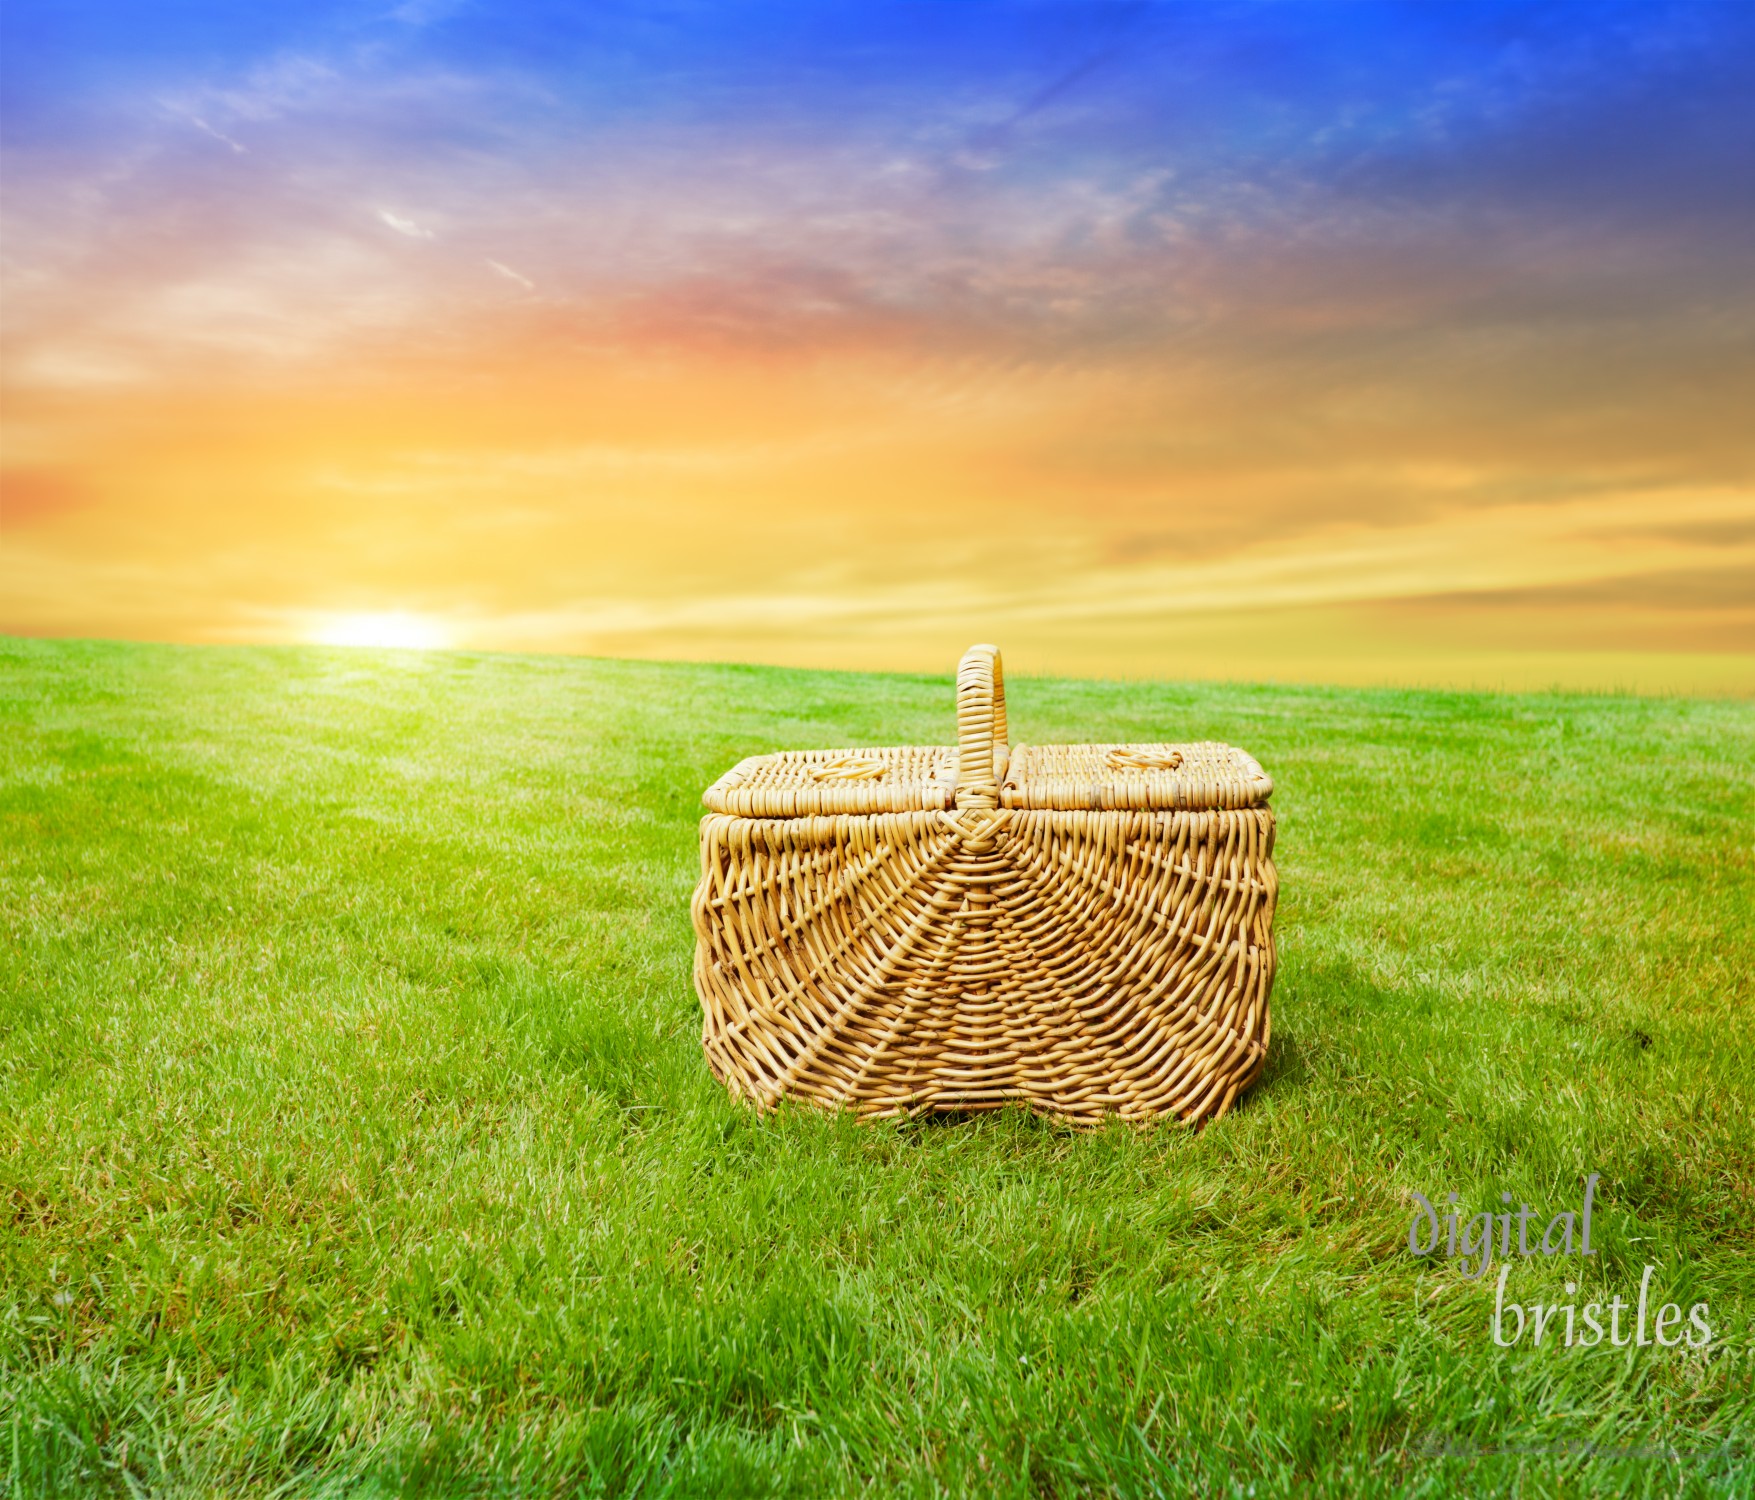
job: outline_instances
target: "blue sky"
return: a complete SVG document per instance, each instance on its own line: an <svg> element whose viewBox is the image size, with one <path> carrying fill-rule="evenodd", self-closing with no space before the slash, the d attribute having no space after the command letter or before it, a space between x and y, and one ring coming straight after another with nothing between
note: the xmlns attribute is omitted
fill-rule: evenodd
<svg viewBox="0 0 1755 1500"><path fill-rule="evenodd" d="M1218 594L1239 611L1340 594L1262 584L1261 546L1309 545L1308 579L1345 578L1359 609L1394 599L1469 598L1448 639L1473 640L1480 598L1588 586L1592 603L1502 627L1500 637L1749 650L1750 610L1701 578L1755 561L1722 549L1749 509L1755 182L1755 6L1743 4L485 5L14 4L4 12L6 368L13 502L37 579L14 626L215 635L298 634L301 612L394 605L474 622L458 639L695 651L614 630L686 630L675 593L719 598L722 618L839 618L837 600L889 599L884 612L1053 614L1057 570L1099 596L1144 599L1113 639L1169 640L1163 596L1241 570ZM182 613L94 609L129 577L159 577L161 537L213 546L171 570ZM761 556L772 607L720 577L726 557ZM1390 536L1395 562L1357 579L1337 558ZM472 540L489 510L508 550L489 566ZM1644 603L1618 620L1599 592L1621 579ZM225 432L259 432L249 457L211 436L223 407ZM899 540L941 524L959 541L925 551ZM809 496L860 493L825 521ZM612 484L579 451L619 453ZM1722 540L1685 546L1675 523Z"/></svg>

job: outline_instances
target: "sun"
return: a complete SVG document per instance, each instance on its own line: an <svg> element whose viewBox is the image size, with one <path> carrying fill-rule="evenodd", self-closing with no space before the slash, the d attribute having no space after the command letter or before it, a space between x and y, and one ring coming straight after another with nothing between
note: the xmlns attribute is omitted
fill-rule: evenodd
<svg viewBox="0 0 1755 1500"><path fill-rule="evenodd" d="M410 649L441 649L453 643L451 633L441 624L429 618L404 612L379 612L331 616L313 631L310 639L317 644L343 646Z"/></svg>

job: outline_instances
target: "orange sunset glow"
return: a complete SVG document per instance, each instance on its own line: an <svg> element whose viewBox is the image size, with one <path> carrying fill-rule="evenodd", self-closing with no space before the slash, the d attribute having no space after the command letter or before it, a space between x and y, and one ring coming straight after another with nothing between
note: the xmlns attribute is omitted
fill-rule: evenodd
<svg viewBox="0 0 1755 1500"><path fill-rule="evenodd" d="M269 19L138 44L44 13L10 47L0 630L28 634L558 652L944 670L971 639L998 639L1021 671L1755 691L1755 284L1750 257L1751 29L1736 7L1632 11L1591 31L1499 7L948 8L917 33L884 9L688 20L428 5L365 21L338 10L290 30Z"/></svg>

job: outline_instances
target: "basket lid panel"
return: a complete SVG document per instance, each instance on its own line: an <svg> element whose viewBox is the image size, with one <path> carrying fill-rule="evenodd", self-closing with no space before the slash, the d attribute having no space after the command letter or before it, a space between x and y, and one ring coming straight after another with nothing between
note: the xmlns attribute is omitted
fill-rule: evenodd
<svg viewBox="0 0 1755 1500"><path fill-rule="evenodd" d="M954 806L957 750L939 747L854 748L782 752L746 758L707 789L702 800L710 811L761 818L935 810Z"/></svg>
<svg viewBox="0 0 1755 1500"><path fill-rule="evenodd" d="M1222 742L1014 746L1000 796L1001 807L1048 810L1110 809L1239 809L1266 804L1274 783L1248 753Z"/></svg>
<svg viewBox="0 0 1755 1500"><path fill-rule="evenodd" d="M1274 783L1248 753L1218 741L1175 744L1113 744L1018 746L996 752L1001 807L1034 810L1225 809L1265 805ZM954 747L892 747L788 751L747 758L707 789L702 801L710 811L759 818L947 810L954 807L959 751Z"/></svg>

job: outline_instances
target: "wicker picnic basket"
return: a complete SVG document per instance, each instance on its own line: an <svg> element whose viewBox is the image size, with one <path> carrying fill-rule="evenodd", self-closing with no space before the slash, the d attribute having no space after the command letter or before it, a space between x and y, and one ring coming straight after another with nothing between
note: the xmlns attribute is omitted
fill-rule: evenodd
<svg viewBox="0 0 1755 1500"><path fill-rule="evenodd" d="M786 1096L878 1117L933 1110L990 1110L1014 1101L1085 1126L1112 1114L1140 1123L1172 1115L1193 1123L1222 1115L1262 1070L1268 1041L1276 881L1269 779L1249 754L1223 744L1009 746L999 651L981 644L964 655L957 677L959 747L786 752L748 758L707 789L701 832L702 874L692 903L705 1052L713 1072L734 1094L767 1108Z"/></svg>

